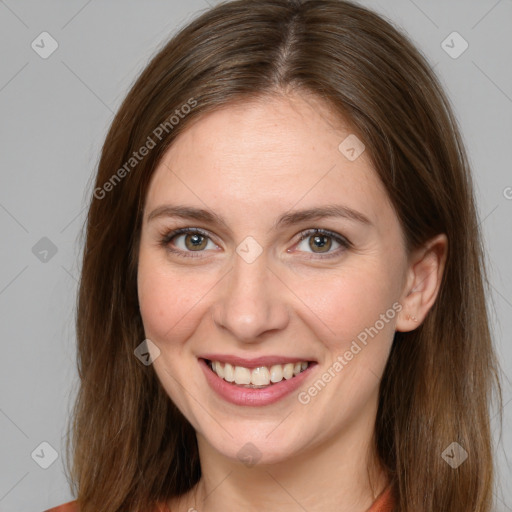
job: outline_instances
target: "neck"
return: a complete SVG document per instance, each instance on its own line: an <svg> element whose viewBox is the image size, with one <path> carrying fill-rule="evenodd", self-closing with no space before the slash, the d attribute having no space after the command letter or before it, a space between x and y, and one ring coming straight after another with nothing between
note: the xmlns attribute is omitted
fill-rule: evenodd
<svg viewBox="0 0 512 512"><path fill-rule="evenodd" d="M202 476L196 487L180 499L180 506L170 511L224 512L230 510L295 512L301 509L313 512L336 510L343 512L364 512L369 508L388 483L387 477L378 462L372 442L373 427L373 423L365 425L354 425L346 431L322 444L311 446L290 458L275 464L257 464L251 467L224 457L212 448L203 436L198 433L198 443L201 461ZM362 435L361 428L366 428L366 435Z"/></svg>

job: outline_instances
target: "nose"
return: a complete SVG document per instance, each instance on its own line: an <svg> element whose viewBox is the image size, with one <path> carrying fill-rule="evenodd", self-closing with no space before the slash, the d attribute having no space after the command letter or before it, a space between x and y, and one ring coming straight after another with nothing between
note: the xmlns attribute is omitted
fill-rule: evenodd
<svg viewBox="0 0 512 512"><path fill-rule="evenodd" d="M287 290L282 278L280 280L277 271L269 267L264 253L251 263L247 262L235 253L233 267L219 284L217 291L218 295L212 306L212 316L217 328L227 330L235 340L245 343L256 343L261 342L267 332L283 330L289 322L289 308L286 302Z"/></svg>

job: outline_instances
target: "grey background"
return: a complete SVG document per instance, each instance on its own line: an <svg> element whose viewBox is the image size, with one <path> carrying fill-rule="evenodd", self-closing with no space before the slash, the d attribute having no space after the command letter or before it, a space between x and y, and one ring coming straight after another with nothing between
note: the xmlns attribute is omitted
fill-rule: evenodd
<svg viewBox="0 0 512 512"><path fill-rule="evenodd" d="M1 266L0 271L0 511L37 512L72 499L63 470L65 427L77 385L75 358L74 305L81 247L77 238L85 217L85 206L102 143L110 123L126 92L151 55L182 26L209 6L206 0L86 1L0 0L0 177ZM512 0L435 1L417 0L365 0L360 3L378 11L408 33L435 68L451 100L460 123L474 173L479 212L486 243L493 293L490 305L495 340L505 376L512 376L512 275L510 263L512 244L512 177L510 155L512 128ZM502 439L493 420L500 487L497 491L497 512L512 511L511 464L508 455L512 454L512 391L510 380L504 379L504 426ZM30 45L44 30L50 33L60 46L48 59L42 59ZM470 44L467 50L455 60L447 54L440 44L455 30ZM35 462L47 462L50 451L39 444L49 442L59 456L46 470ZM57 252L37 253L48 245L50 239Z"/></svg>

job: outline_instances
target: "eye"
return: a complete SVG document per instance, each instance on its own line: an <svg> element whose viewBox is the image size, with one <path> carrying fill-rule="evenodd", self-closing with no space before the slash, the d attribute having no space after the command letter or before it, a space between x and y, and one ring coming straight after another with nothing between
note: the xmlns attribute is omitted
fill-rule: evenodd
<svg viewBox="0 0 512 512"><path fill-rule="evenodd" d="M301 238L297 248L301 245L306 245L316 255L320 258L327 258L337 256L346 249L351 246L350 242L339 234L327 230L319 229L312 229L301 233ZM339 246L337 251L329 251L333 246L333 242Z"/></svg>
<svg viewBox="0 0 512 512"><path fill-rule="evenodd" d="M209 233L198 228L181 228L176 230L163 234L160 243L165 248L169 251L181 257L201 257L201 253L208 248L208 241L214 246L209 248L214 250L218 246L212 242ZM307 246L315 256L309 256L310 259L317 259L328 258L337 256L352 245L347 239L336 233L326 230L317 228L305 231L300 234L300 240L297 246L306 245L305 241L308 240ZM333 242L339 246L337 250L331 251L333 246ZM302 248L301 252L308 252Z"/></svg>
<svg viewBox="0 0 512 512"><path fill-rule="evenodd" d="M201 255L190 254L194 252L201 252L208 247L208 240L216 247L217 247L210 239L208 233L198 228L182 228L163 235L161 241L161 245L171 252L184 257L197 257ZM174 239L179 240L181 238L181 242L170 244ZM172 248L171 245L177 246L177 249Z"/></svg>

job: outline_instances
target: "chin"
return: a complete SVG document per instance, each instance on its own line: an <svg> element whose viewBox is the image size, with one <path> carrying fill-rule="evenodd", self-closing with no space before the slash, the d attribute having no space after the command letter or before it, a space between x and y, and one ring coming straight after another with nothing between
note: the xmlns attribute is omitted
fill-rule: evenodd
<svg viewBox="0 0 512 512"><path fill-rule="evenodd" d="M220 435L222 439L212 439L210 435L205 437L206 442L212 446L220 454L225 457L248 467L264 464L277 464L291 459L299 453L303 452L304 446L290 431L285 429L281 432L277 433L277 431L272 432L272 428L266 429L262 429L261 424L255 424L253 428L245 428L237 432L231 432L233 437L231 437L223 431Z"/></svg>

